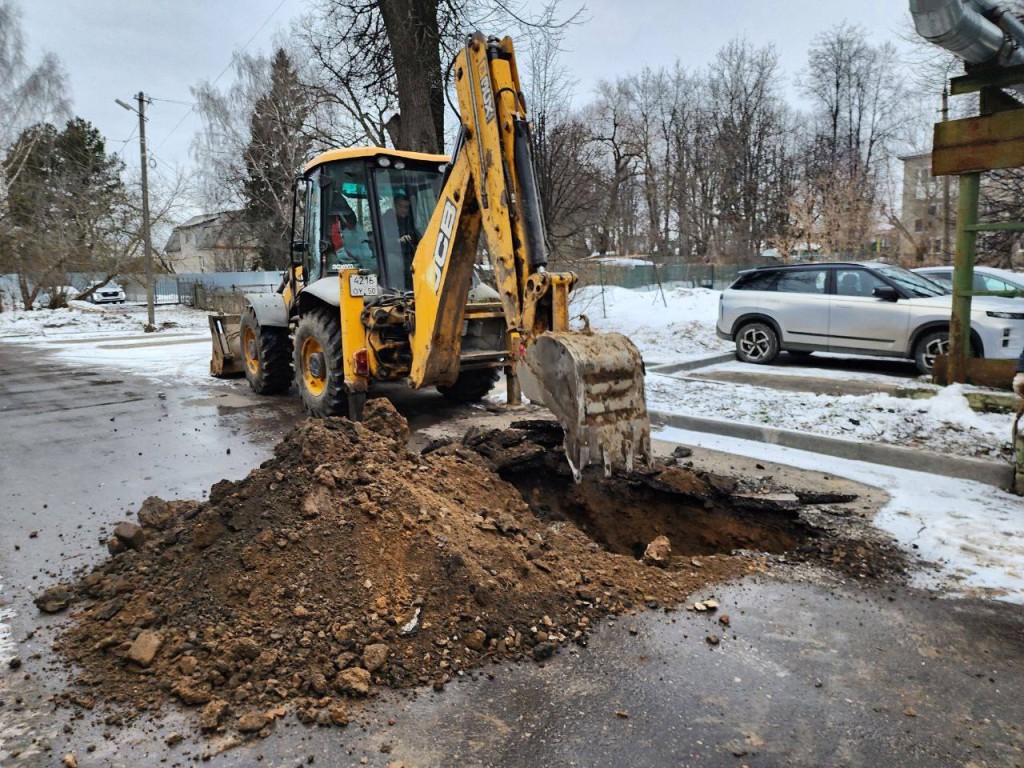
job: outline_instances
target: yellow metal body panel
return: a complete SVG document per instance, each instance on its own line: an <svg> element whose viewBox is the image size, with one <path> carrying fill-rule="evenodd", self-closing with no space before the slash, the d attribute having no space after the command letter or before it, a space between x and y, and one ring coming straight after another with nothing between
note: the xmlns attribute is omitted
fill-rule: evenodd
<svg viewBox="0 0 1024 768"><path fill-rule="evenodd" d="M320 165L330 162L358 158L371 158L381 156L398 159L431 162L439 164L447 163L450 158L446 155L438 155L390 149L378 147L356 147L354 148L341 148L329 150L320 154L307 163L304 169L306 173Z"/></svg>
<svg viewBox="0 0 1024 768"><path fill-rule="evenodd" d="M511 369L514 374L521 342L528 345L544 331L568 329L568 291L576 281L573 274L532 273L522 217L517 209L520 192L514 162L514 123L527 120L511 39L505 38L498 44L499 56L488 57L486 37L477 32L455 60L454 74L465 140L452 161L453 165L435 212L414 255L413 270L416 321L411 340L413 362L409 379L413 387L453 383L459 372L462 330L473 266L482 234L492 264L507 329ZM552 287L557 286L558 298L553 298Z"/></svg>
<svg viewBox="0 0 1024 768"><path fill-rule="evenodd" d="M339 302L341 337L344 377L345 382L350 391L367 391L369 383L369 377L356 375L354 357L355 353L368 348L365 328L362 321L362 314L364 307L363 297L351 296L350 277L358 274L360 270L353 268L342 268L339 273ZM375 371L375 359L368 349L371 376Z"/></svg>
<svg viewBox="0 0 1024 768"><path fill-rule="evenodd" d="M936 123L934 127L934 141L932 159L932 173L936 176L958 174L1024 166L1024 110L1019 109L977 117Z"/></svg>

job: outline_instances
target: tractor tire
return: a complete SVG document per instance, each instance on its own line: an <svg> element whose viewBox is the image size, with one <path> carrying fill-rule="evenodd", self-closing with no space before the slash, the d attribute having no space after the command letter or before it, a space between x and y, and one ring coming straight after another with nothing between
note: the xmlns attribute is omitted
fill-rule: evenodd
<svg viewBox="0 0 1024 768"><path fill-rule="evenodd" d="M767 323L755 322L743 326L737 333L735 338L736 352L736 357L743 362L758 364L768 364L774 361L779 353L779 339L773 327Z"/></svg>
<svg viewBox="0 0 1024 768"><path fill-rule="evenodd" d="M348 416L348 398L344 376L339 309L331 307L322 307L312 311L300 320L294 339L294 361L295 377L306 412L312 417Z"/></svg>
<svg viewBox="0 0 1024 768"><path fill-rule="evenodd" d="M461 372L455 382L449 386L438 386L437 389L442 396L454 402L465 403L478 402L488 394L494 386L500 375L497 369L475 369Z"/></svg>
<svg viewBox="0 0 1024 768"><path fill-rule="evenodd" d="M252 390L261 395L278 395L288 392L293 379L291 344L287 329L274 327L261 327L252 309L247 309L242 315L240 323L240 338L246 378Z"/></svg>

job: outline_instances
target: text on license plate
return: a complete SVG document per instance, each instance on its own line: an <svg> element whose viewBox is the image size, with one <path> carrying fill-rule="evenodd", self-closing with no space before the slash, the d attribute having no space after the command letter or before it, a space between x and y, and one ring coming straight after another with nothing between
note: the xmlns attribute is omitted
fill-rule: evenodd
<svg viewBox="0 0 1024 768"><path fill-rule="evenodd" d="M367 275L352 275L349 277L350 287L350 294L354 297L375 296L379 295L379 289L377 276L373 274Z"/></svg>

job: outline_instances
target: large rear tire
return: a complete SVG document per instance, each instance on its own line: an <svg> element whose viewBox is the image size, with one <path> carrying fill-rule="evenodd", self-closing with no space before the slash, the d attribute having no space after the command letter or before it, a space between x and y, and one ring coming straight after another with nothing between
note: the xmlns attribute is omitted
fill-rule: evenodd
<svg viewBox="0 0 1024 768"><path fill-rule="evenodd" d="M455 383L450 386L437 386L438 390L445 398L455 402L466 403L477 402L484 398L493 388L499 377L498 369L489 368L461 371Z"/></svg>
<svg viewBox="0 0 1024 768"><path fill-rule="evenodd" d="M274 327L261 327L252 309L246 309L241 318L240 325L240 334L246 378L251 389L259 395L275 395L287 392L291 385L293 378L291 345L287 329Z"/></svg>
<svg viewBox="0 0 1024 768"><path fill-rule="evenodd" d="M315 417L348 416L348 400L344 377L339 310L332 307L321 307L310 312L300 320L294 339L294 361L295 377L306 412Z"/></svg>

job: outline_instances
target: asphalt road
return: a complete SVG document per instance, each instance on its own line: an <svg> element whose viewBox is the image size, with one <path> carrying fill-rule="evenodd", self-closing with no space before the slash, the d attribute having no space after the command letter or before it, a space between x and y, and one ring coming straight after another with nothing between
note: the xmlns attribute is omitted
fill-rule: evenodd
<svg viewBox="0 0 1024 768"><path fill-rule="evenodd" d="M61 618L40 617L30 599L48 585L103 556L102 532L149 496L195 498L220 478L237 479L265 458L299 410L294 399L255 399L242 388L160 388L143 379L56 366L45 357L0 344L0 482L3 504L0 550L3 615L12 637L0 646L0 766L54 766L71 751L81 766L191 765L205 757L212 766L388 766L610 766L1024 766L1024 608L1003 603L946 599L907 589L830 581L782 564L773 578L759 577L713 591L733 622L717 648L704 641L716 626L703 614L653 612L604 623L585 649L562 650L549 664L494 665L437 692L384 693L347 729L308 728L285 718L267 739L235 746L189 737L173 748L163 741L173 730L192 735L191 714L171 706L162 722L139 721L130 728L104 724L100 709L81 718L46 701L66 681L48 648ZM461 415L432 396L398 394L398 404L419 426ZM16 671L7 665L14 655L23 662Z"/></svg>

